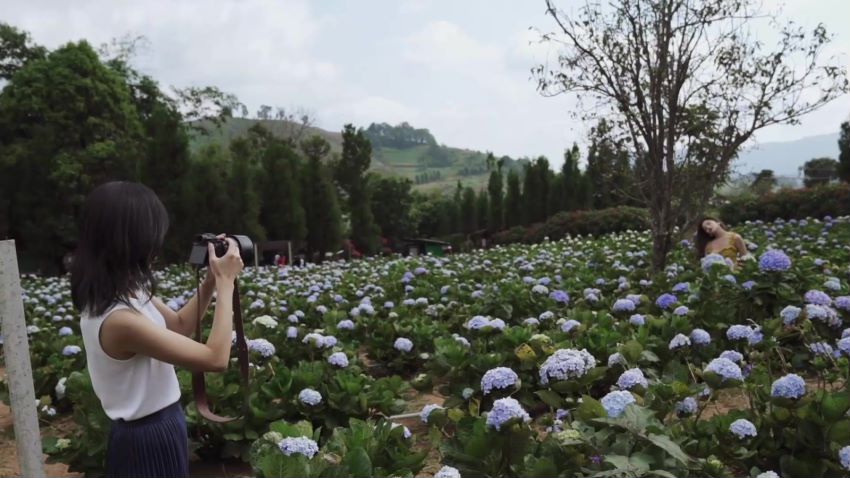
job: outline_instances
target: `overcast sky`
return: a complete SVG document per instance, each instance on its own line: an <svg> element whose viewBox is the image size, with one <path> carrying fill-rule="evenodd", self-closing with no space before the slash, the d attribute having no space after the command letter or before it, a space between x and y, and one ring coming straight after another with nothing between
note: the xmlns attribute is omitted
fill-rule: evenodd
<svg viewBox="0 0 850 478"><path fill-rule="evenodd" d="M567 115L572 101L568 97L541 98L528 71L548 54L532 43L536 35L529 27L547 31L553 28L542 0L257 0L26 0L0 0L1 19L30 32L36 41L51 48L83 38L96 45L127 35L144 35L149 43L136 60L137 66L165 86L215 85L238 96L254 113L261 104L286 107L305 107L315 115L319 127L339 131L345 122L365 127L371 122L409 122L415 126L429 128L440 143L490 151L515 157L545 155L559 165L563 150L574 141L582 142L588 127ZM850 0L787 0L784 13L807 27L822 22L837 35L836 50L843 52L846 66L850 49ZM801 126L772 128L759 135L759 141L776 141L834 132L850 112L850 98L844 97L805 119Z"/></svg>

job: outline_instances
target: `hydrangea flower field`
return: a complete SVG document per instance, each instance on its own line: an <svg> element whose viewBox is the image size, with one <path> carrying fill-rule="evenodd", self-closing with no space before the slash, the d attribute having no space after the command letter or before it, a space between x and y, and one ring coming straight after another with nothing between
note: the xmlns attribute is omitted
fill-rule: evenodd
<svg viewBox="0 0 850 478"><path fill-rule="evenodd" d="M649 270L650 237L643 231L503 247L444 257L378 258L294 268L247 269L240 282L252 360L250 389L242 390L236 364L223 374L207 374L207 388L216 413L244 418L228 424L206 423L192 406L190 373L179 372L192 445L202 458L239 457L250 462L258 476L415 476L430 462L436 477L506 476L813 477L846 476L850 471L850 367L850 217L750 223L735 229L748 241L753 257L734 270L718 255L697 262L687 241L674 248L665 273L653 276ZM67 278L23 277L36 391L44 421L74 415L75 435L45 440L49 455L80 470L94 471L102 466L109 422L103 414L86 375L77 314L71 308ZM194 293L193 272L177 265L161 272L158 296L177 309ZM409 406L416 393L435 399L423 408ZM414 418L389 418L406 412Z"/></svg>

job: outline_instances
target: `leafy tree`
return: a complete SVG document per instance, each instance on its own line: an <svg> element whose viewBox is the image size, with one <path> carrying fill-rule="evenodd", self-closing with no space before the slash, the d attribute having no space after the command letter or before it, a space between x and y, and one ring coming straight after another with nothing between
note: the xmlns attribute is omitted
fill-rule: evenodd
<svg viewBox="0 0 850 478"><path fill-rule="evenodd" d="M507 188L505 199L505 227L512 227L522 224L522 202L520 187L520 179L516 170L512 169L508 173L506 182Z"/></svg>
<svg viewBox="0 0 850 478"><path fill-rule="evenodd" d="M610 125L603 119L591 130L590 145L588 152L586 173L592 195L590 207L594 209L603 209L622 204L629 193L629 186L631 182L631 174L628 151L624 148L622 142L613 136Z"/></svg>
<svg viewBox="0 0 850 478"><path fill-rule="evenodd" d="M335 165L335 178L340 187L347 196L347 205L351 223L352 239L360 250L368 254L375 254L380 250L379 229L372 214L365 174L369 167L371 159L371 144L362 129L356 130L352 125L346 124L342 133L343 141L342 155Z"/></svg>
<svg viewBox="0 0 850 478"><path fill-rule="evenodd" d="M850 182L850 121L841 124L841 130L838 142L839 150L839 161L838 174L841 180L845 182Z"/></svg>
<svg viewBox="0 0 850 478"><path fill-rule="evenodd" d="M230 209L230 198L226 195L229 179L229 156L217 143L206 146L194 154L184 181L179 191L180 204L183 212L179 221L173 224L174 235L179 239L178 243L184 255L194 234L205 232L217 233L236 230L228 217L222 213Z"/></svg>
<svg viewBox="0 0 850 478"><path fill-rule="evenodd" d="M460 211L462 232L467 234L476 231L478 228L477 220L478 218L476 208L476 195L474 190L470 187L466 187L463 191Z"/></svg>
<svg viewBox="0 0 850 478"><path fill-rule="evenodd" d="M490 218L490 212L488 194L486 190L482 190L477 194L476 201L476 223L479 229L486 229Z"/></svg>
<svg viewBox="0 0 850 478"><path fill-rule="evenodd" d="M407 236L411 236L415 231L410 214L413 203L412 188L412 182L408 179L382 176L370 173L369 179L371 206L372 212L384 236L393 240L397 240Z"/></svg>
<svg viewBox="0 0 850 478"><path fill-rule="evenodd" d="M6 233L16 238L23 249L37 252L43 268L60 267L63 254L72 247L77 231L75 222L86 195L98 184L114 179L139 180L140 161L144 156L143 132L129 89L118 74L103 64L89 44L84 42L66 44L43 58L29 61L15 73L0 94L0 178L4 178L4 197L8 198L3 222L8 226Z"/></svg>
<svg viewBox="0 0 850 478"><path fill-rule="evenodd" d="M453 232L451 222L451 217L457 209L456 204L449 198L442 195L437 192L433 192L426 194L414 192L413 197L413 203L411 209L411 220L415 224L416 232L423 237L437 237L447 235Z"/></svg>
<svg viewBox="0 0 850 478"><path fill-rule="evenodd" d="M594 104L593 109L581 106L574 111L588 119L608 117L612 127L629 140L640 180L640 202L649 209L653 243L653 269L660 272L676 239L676 229L684 233L698 220L716 187L727 178L731 161L756 131L775 124L792 123L848 91L847 71L836 57L823 62L822 54L832 38L821 24L809 33L789 22L785 24L773 17L781 41L775 44L757 41L748 20L766 16L756 0L614 0L610 2L588 2L574 14L566 14L555 7L554 0L547 0L547 15L555 22L558 32L543 37L562 49L554 66L542 65L534 69L544 94L572 93ZM820 93L814 97L803 93L815 88Z"/></svg>
<svg viewBox="0 0 850 478"><path fill-rule="evenodd" d="M805 187L814 187L823 184L827 184L832 181L838 179L838 174L839 162L832 158L824 157L812 159L806 162L802 168L804 175L804 183Z"/></svg>
<svg viewBox="0 0 850 478"><path fill-rule="evenodd" d="M301 142L301 148L307 159L302 184L302 202L306 214L307 228L307 242L309 251L318 253L320 259L324 257L325 253L335 251L342 239L342 227L339 206L335 188L323 161L330 151L330 144L320 136L313 136Z"/></svg>
<svg viewBox="0 0 850 478"><path fill-rule="evenodd" d="M33 44L29 34L3 22L0 22L0 80L10 80L16 71L17 71L30 61L44 58L48 52L44 47Z"/></svg>
<svg viewBox="0 0 850 478"><path fill-rule="evenodd" d="M497 231L502 229L504 225L503 195L503 179L502 170L505 159L496 160L492 153L488 153L487 164L491 170L487 188L489 195L489 217L487 223L489 229L493 231Z"/></svg>
<svg viewBox="0 0 850 478"><path fill-rule="evenodd" d="M773 190L777 183L773 170L763 170L756 174L751 185L752 190L758 195L763 195Z"/></svg>
<svg viewBox="0 0 850 478"><path fill-rule="evenodd" d="M228 206L224 211L229 227L228 232L247 235L255 241L263 241L266 237L265 230L260 223L261 199L257 186L260 171L256 161L257 152L247 138L238 138L230 143L230 168L227 186L225 190L228 198Z"/></svg>
<svg viewBox="0 0 850 478"><path fill-rule="evenodd" d="M301 164L298 156L288 143L277 139L269 141L262 155L262 190L260 219L269 239L285 239L299 242L307 239L307 220L302 201L301 184Z"/></svg>
<svg viewBox="0 0 850 478"><path fill-rule="evenodd" d="M463 193L463 188L462 183L458 180L455 190L451 207L449 210L451 215L451 231L457 233L464 230L462 209Z"/></svg>
<svg viewBox="0 0 850 478"><path fill-rule="evenodd" d="M524 224L530 224L545 221L549 214L549 187L551 183L550 178L552 174L550 169L548 160L544 157L539 157L534 161L526 165L522 196Z"/></svg>
<svg viewBox="0 0 850 478"><path fill-rule="evenodd" d="M578 146L574 143L571 149L564 152L564 162L561 169L560 178L562 185L561 210L569 211L583 208L583 186L582 188L583 177L579 168L580 152Z"/></svg>

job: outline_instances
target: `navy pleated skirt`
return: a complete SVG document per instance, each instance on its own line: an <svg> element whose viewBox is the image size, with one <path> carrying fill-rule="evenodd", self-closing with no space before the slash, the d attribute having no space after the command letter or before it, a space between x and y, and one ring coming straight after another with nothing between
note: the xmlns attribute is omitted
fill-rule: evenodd
<svg viewBox="0 0 850 478"><path fill-rule="evenodd" d="M161 410L134 421L112 420L107 453L106 476L110 478L153 478L168 477L179 478L188 477L188 439L184 413L179 401Z"/></svg>

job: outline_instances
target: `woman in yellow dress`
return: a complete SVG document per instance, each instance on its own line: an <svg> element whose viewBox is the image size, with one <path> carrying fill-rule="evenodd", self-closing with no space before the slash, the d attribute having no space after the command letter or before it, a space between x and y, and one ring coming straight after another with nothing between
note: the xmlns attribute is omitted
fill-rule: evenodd
<svg viewBox="0 0 850 478"><path fill-rule="evenodd" d="M697 229L695 241L695 245L697 256L700 259L707 255L712 253L719 254L731 261L736 268L740 259L748 255L748 250L746 244L740 235L731 231L721 222L717 218L705 217L701 222Z"/></svg>

